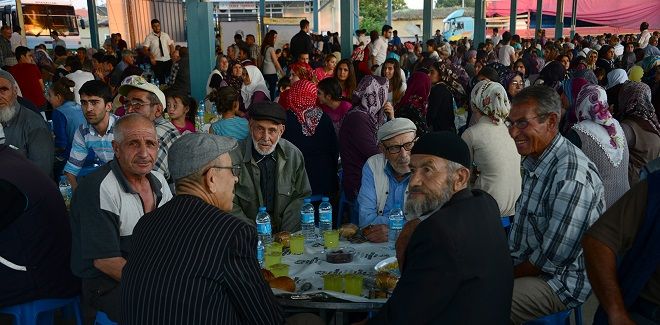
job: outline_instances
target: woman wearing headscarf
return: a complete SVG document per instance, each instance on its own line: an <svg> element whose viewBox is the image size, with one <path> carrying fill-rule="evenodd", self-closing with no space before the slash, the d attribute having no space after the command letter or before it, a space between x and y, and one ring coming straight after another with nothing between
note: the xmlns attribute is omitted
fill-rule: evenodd
<svg viewBox="0 0 660 325"><path fill-rule="evenodd" d="M449 62L436 62L431 67L429 74L430 80L432 85L429 97L429 103L426 115L427 124L431 132L444 131L451 131L456 132L455 117L454 111L458 107L459 103L463 103L466 99L464 87L458 80L458 75L454 73Z"/></svg>
<svg viewBox="0 0 660 325"><path fill-rule="evenodd" d="M505 87L508 98L510 99L517 95L525 86L524 76L522 73L515 71L510 71L506 77L505 76L503 87Z"/></svg>
<svg viewBox="0 0 660 325"><path fill-rule="evenodd" d="M360 186L363 166L369 157L380 152L378 148L376 137L378 128L384 123L385 119L384 107L387 99L388 83L387 79L379 76L368 75L363 78L353 94L353 107L345 116L340 129L339 136L340 151L343 172L342 187L348 201L355 202Z"/></svg>
<svg viewBox="0 0 660 325"><path fill-rule="evenodd" d="M290 81L292 85L300 80L305 80L313 82L315 84L317 83L315 74L312 68L308 63L300 62L296 62L290 65L289 64L290 77ZM290 104L291 96L296 96L291 93L291 89L289 88L280 93L280 96L278 102L281 106L287 110L290 109Z"/></svg>
<svg viewBox="0 0 660 325"><path fill-rule="evenodd" d="M620 91L622 84L629 80L626 72L622 69L614 69L608 73L607 78L607 85L606 89L607 97L607 101L611 107L610 111L614 111L618 105Z"/></svg>
<svg viewBox="0 0 660 325"><path fill-rule="evenodd" d="M464 65L464 67L470 78L471 78L475 77L477 72L476 71L475 66L477 59L477 51L475 50L471 50L466 53L465 67Z"/></svg>
<svg viewBox="0 0 660 325"><path fill-rule="evenodd" d="M306 165L314 167L306 169L313 195L320 195L331 196L337 192L337 164L339 152L336 135L331 119L316 105L317 93L317 86L309 80L299 80L292 85L290 89L294 95L290 97L290 108L287 112L287 119L284 132L282 137L292 143L302 152Z"/></svg>
<svg viewBox="0 0 660 325"><path fill-rule="evenodd" d="M566 135L577 122L574 112L577 96L583 87L590 84L585 78L573 78L568 80L567 80L562 84L563 90L561 97L562 103L562 114L559 128L561 135Z"/></svg>
<svg viewBox="0 0 660 325"><path fill-rule="evenodd" d="M556 61L551 61L540 71L539 78L535 81L535 85L541 84L559 91L563 81L565 80L566 75L564 67L560 62Z"/></svg>
<svg viewBox="0 0 660 325"><path fill-rule="evenodd" d="M408 81L408 87L400 102L395 105L394 112L396 117L404 117L410 119L417 127L418 132L424 132L428 131L428 127L426 120L428 105L428 100L431 89L431 81L429 77L426 73L418 71L412 74Z"/></svg>
<svg viewBox="0 0 660 325"><path fill-rule="evenodd" d="M615 202L630 188L628 178L628 166L629 154L623 130L618 121L614 119L609 111L606 91L601 86L588 84L584 86L577 96L575 108L571 113L577 122L566 136L573 144L580 148L583 152L596 166L603 182L606 207L610 206Z"/></svg>
<svg viewBox="0 0 660 325"><path fill-rule="evenodd" d="M257 102L270 101L269 94L270 92L261 72L255 65L244 66L245 72L243 76L243 85L241 89L241 96L243 100L243 104L246 109L249 109L250 105Z"/></svg>
<svg viewBox="0 0 660 325"><path fill-rule="evenodd" d="M510 112L510 102L503 86L498 83L487 80L483 80L476 84L471 93L471 101L472 117L475 123L466 130L462 135L470 150L473 163L473 177L471 181L474 188L483 190L490 194L498 203L501 217L508 217L515 214L515 204L521 192L520 156L517 151L515 143L509 134L504 122Z"/></svg>
<svg viewBox="0 0 660 325"><path fill-rule="evenodd" d="M591 70L595 70L597 66L596 65L596 64L598 60L598 52L595 50L591 50L587 55L587 60L586 65L587 63L587 68Z"/></svg>
<svg viewBox="0 0 660 325"><path fill-rule="evenodd" d="M639 180L639 171L643 167L650 161L660 156L660 124L651 101L651 91L649 86L640 82L629 81L624 83L621 89L621 93L626 95L619 97L619 106L614 113L614 117L620 122L623 129L630 153L630 159L628 171L629 182L631 187L635 185Z"/></svg>

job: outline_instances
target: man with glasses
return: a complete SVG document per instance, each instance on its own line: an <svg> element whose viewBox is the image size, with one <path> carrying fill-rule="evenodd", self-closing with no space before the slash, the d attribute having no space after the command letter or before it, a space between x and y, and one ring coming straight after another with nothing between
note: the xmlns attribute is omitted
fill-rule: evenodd
<svg viewBox="0 0 660 325"><path fill-rule="evenodd" d="M242 157L236 159L241 167L242 173L236 186L232 214L241 218L247 222L254 225L259 206L264 206L271 217L272 229L274 233L281 231L295 232L301 230L300 219L300 211L304 199L312 194L311 188L305 168L305 163L301 151L290 142L281 138L285 128L286 112L281 105L271 102L253 103L249 108L250 114L249 124L250 136L239 145Z"/></svg>
<svg viewBox="0 0 660 325"><path fill-rule="evenodd" d="M85 324L93 324L96 311L104 311L113 322L120 321L120 289L119 284L122 280L124 266L132 244L132 235L135 226L143 215L163 205L173 197L163 174L153 170L157 155L159 144L155 128L150 120L138 114L128 114L117 121L114 127L114 139L112 143L114 154L114 160L81 179L71 202L71 217L72 239L71 266L74 274L82 279L82 289L81 304Z"/></svg>
<svg viewBox="0 0 660 325"><path fill-rule="evenodd" d="M509 246L514 266L514 287L511 312L511 322L517 324L582 305L592 289L586 276L584 257L580 242L585 231L599 218L605 207L603 187L596 167L585 155L558 132L558 125L560 117L561 101L556 91L546 86L533 86L523 89L512 101L512 108L505 122L520 154L524 158L522 164L523 173L522 192L518 200L509 238Z"/></svg>
<svg viewBox="0 0 660 325"><path fill-rule="evenodd" d="M389 212L396 207L403 209L410 179L410 152L416 140L416 126L411 120L404 118L396 118L387 122L380 127L377 133L381 153L369 158L362 169L361 185L357 199L359 210L359 224L368 240L375 242L386 242L388 238L388 230Z"/></svg>
<svg viewBox="0 0 660 325"><path fill-rule="evenodd" d="M137 113L149 119L154 123L158 136L159 144L158 157L154 165L154 169L160 172L169 180L170 178L167 163L167 155L170 146L181 134L172 123L163 117L163 113L166 106L166 101L164 93L157 86L150 83L140 76L131 76L123 81L118 91L121 95L126 97L127 102L126 104L128 113Z"/></svg>
<svg viewBox="0 0 660 325"><path fill-rule="evenodd" d="M80 89L81 105L86 122L76 130L68 160L64 168L64 174L68 179L74 190L77 186L77 176L85 176L113 159L112 141L114 140L114 127L117 117L111 113L112 107L112 94L108 85L98 80L92 80L83 84Z"/></svg>

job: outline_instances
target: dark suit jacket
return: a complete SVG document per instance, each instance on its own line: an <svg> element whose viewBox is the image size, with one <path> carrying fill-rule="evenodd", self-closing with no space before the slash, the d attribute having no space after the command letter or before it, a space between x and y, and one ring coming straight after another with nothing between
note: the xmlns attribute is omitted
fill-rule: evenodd
<svg viewBox="0 0 660 325"><path fill-rule="evenodd" d="M301 53L312 54L314 47L311 37L307 34L301 30L301 31L292 37L290 43L290 52L295 62Z"/></svg>
<svg viewBox="0 0 660 325"><path fill-rule="evenodd" d="M457 193L442 208L420 223L413 233L406 251L406 258L402 275L391 297L376 316L370 320L369 324L459 324L463 325L476 324L509 324L513 284L513 270L504 230L501 224L498 205L490 195L482 191L465 189Z"/></svg>

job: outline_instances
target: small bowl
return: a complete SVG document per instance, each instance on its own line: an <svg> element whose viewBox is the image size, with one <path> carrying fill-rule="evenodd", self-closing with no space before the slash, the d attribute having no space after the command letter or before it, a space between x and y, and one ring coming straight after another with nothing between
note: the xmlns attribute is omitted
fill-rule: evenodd
<svg viewBox="0 0 660 325"><path fill-rule="evenodd" d="M352 248L347 248L343 247L341 248L335 249L327 251L326 256L326 262L336 264L348 263L352 262L356 251Z"/></svg>

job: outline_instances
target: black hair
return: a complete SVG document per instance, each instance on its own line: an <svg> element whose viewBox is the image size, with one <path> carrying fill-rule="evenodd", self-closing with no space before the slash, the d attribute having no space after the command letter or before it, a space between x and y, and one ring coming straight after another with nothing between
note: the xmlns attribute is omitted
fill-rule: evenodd
<svg viewBox="0 0 660 325"><path fill-rule="evenodd" d="M335 78L326 78L318 82L317 89L323 91L324 95L329 95L332 99L336 101L341 100L342 94L342 90L339 81Z"/></svg>
<svg viewBox="0 0 660 325"><path fill-rule="evenodd" d="M16 59L20 59L23 56L28 55L26 54L30 52L30 49L24 46L18 46L15 51L15 55Z"/></svg>
<svg viewBox="0 0 660 325"><path fill-rule="evenodd" d="M499 76L496 70L492 67L488 66L484 66L479 72L476 76L482 76L493 82L499 82Z"/></svg>
<svg viewBox="0 0 660 325"><path fill-rule="evenodd" d="M82 69L82 64L77 56L69 56L66 58L65 65L71 68L70 73L75 72L81 69Z"/></svg>
<svg viewBox="0 0 660 325"><path fill-rule="evenodd" d="M107 84L102 81L98 80L92 80L84 83L79 90L79 95L96 96L101 98L104 100L104 104L108 103L112 101L112 93L110 88Z"/></svg>
<svg viewBox="0 0 660 325"><path fill-rule="evenodd" d="M67 55L67 51L65 47L60 45L59 45L55 47L53 51L56 56L60 57L65 56Z"/></svg>
<svg viewBox="0 0 660 325"><path fill-rule="evenodd" d="M186 113L185 118L191 122L195 122L195 117L197 113L197 104L195 99L182 91L169 89L164 92L167 99L168 97L173 98L177 98L181 100L182 104L186 107L188 107L188 111Z"/></svg>
<svg viewBox="0 0 660 325"><path fill-rule="evenodd" d="M216 111L220 114L231 111L234 107L234 103L239 100L239 94L234 88L227 86L214 90L208 95L207 99L215 103L216 107Z"/></svg>
<svg viewBox="0 0 660 325"><path fill-rule="evenodd" d="M286 77L280 78L277 84L278 88L286 88L291 86L291 83L290 78Z"/></svg>
<svg viewBox="0 0 660 325"><path fill-rule="evenodd" d="M391 26L386 24L384 25L383 26L381 32L382 33L384 33L389 30L391 30L394 28Z"/></svg>
<svg viewBox="0 0 660 325"><path fill-rule="evenodd" d="M62 97L66 101L75 101L75 95L72 89L75 85L75 82L65 77L61 77L54 83L52 85L50 89L53 93Z"/></svg>
<svg viewBox="0 0 660 325"><path fill-rule="evenodd" d="M151 21L151 25L158 23L160 24L160 21L157 19L152 19Z"/></svg>
<svg viewBox="0 0 660 325"><path fill-rule="evenodd" d="M302 19L304 20L301 20L299 24L301 30L302 29L303 29L307 27L311 23L306 19Z"/></svg>

